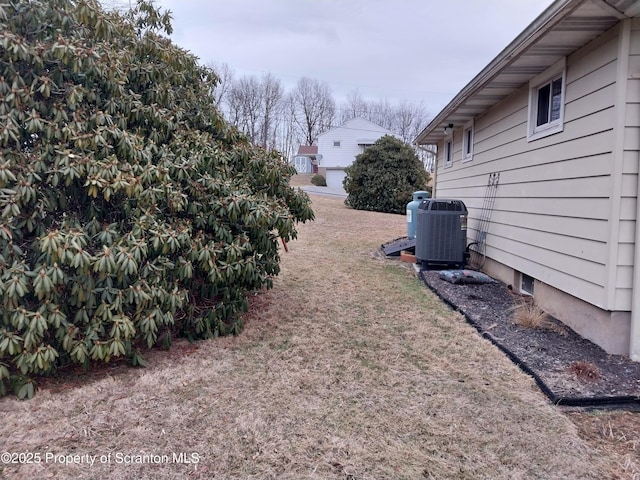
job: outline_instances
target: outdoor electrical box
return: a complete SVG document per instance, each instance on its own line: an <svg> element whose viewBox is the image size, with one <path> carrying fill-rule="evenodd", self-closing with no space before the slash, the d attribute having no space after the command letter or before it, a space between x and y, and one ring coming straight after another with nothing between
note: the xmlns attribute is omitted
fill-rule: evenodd
<svg viewBox="0 0 640 480"><path fill-rule="evenodd" d="M466 260L467 226L468 211L465 205L461 200L447 199L425 199L420 204L417 211L416 234L416 245L415 250L416 258L422 265L422 269L428 269L430 265L445 265L449 267L463 268Z"/></svg>
<svg viewBox="0 0 640 480"><path fill-rule="evenodd" d="M414 199L406 205L406 210L408 239L414 239L416 235L417 212L419 207L423 200L427 199L429 197L429 193L426 191L417 191L412 194Z"/></svg>

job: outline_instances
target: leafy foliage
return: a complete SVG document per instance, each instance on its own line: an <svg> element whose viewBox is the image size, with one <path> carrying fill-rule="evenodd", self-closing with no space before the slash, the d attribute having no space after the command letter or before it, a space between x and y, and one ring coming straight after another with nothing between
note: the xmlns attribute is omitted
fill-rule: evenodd
<svg viewBox="0 0 640 480"><path fill-rule="evenodd" d="M195 340L239 331L238 314L247 308L247 291L271 286L273 276L279 273L278 237L296 238L295 222L313 219L308 197L287 183L296 170L282 162L278 155L251 146L243 135L227 125L213 105L216 76L163 35L170 32L169 16L143 1L128 13L105 12L95 0L22 0L0 5L1 41L0 88L0 380L0 395L10 386L22 397L34 395L33 374L45 374L71 362L85 365L124 356L134 364L144 364L139 348L169 343L176 332Z"/></svg>
<svg viewBox="0 0 640 480"><path fill-rule="evenodd" d="M327 186L326 180L325 177L319 174L315 174L311 179L310 181L313 185L318 186Z"/></svg>
<svg viewBox="0 0 640 480"><path fill-rule="evenodd" d="M413 191L426 190L429 179L429 175L411 147L401 140L389 135L384 135L376 143L357 156L353 164L345 169L346 175L343 184L348 196L344 203L356 209L393 213L405 213L407 203L411 201Z"/></svg>

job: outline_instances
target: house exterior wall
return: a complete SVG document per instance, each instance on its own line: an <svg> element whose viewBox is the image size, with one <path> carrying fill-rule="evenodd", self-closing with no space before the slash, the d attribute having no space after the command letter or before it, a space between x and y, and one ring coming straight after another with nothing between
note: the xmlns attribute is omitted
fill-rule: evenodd
<svg viewBox="0 0 640 480"><path fill-rule="evenodd" d="M327 188L341 193L343 192L346 193L344 190L343 181L346 176L346 172L341 168L327 168L325 173L325 177L327 185Z"/></svg>
<svg viewBox="0 0 640 480"><path fill-rule="evenodd" d="M361 118L354 118L340 126L332 129L318 136L318 153L322 155L319 172L325 174L328 188L342 189L342 178L344 178L344 168L352 164L356 156L364 151L363 143L372 144L381 137L393 133L380 126ZM339 146L335 146L334 142L339 142Z"/></svg>
<svg viewBox="0 0 640 480"><path fill-rule="evenodd" d="M469 207L469 243L475 240L490 172L500 172L499 184L486 240L486 253L490 272L517 288L520 272L536 279L536 293L546 287L555 299L560 291L604 312L595 323L576 321L570 312L557 309L559 318L587 337L604 346L609 332L625 332L628 340L629 315L614 313L631 311L640 123L640 105L637 79L627 80L626 69L631 73L640 71L640 30L637 19L624 21L631 25L631 47L624 48L621 23L568 57L566 63L564 126L562 132L527 142L529 84L474 119L473 159L462 163L462 127L453 132L453 163L445 169L443 158L444 141L438 147L436 195L441 198L459 198ZM627 353L628 341L605 346L613 353ZM617 322L606 328L596 327L607 322Z"/></svg>
<svg viewBox="0 0 640 480"><path fill-rule="evenodd" d="M604 310L587 301L580 299L550 285L534 279L534 286L536 302L547 312L563 322L584 337L596 343L609 353L627 355L629 351L629 340L631 329L631 313L627 311L617 311L613 312ZM519 279L519 272L508 266L488 258L482 270L493 277L501 280L511 286L518 285Z"/></svg>
<svg viewBox="0 0 640 480"><path fill-rule="evenodd" d="M624 63L620 67L621 96L624 102L624 111L620 111L619 127L620 133L618 141L621 152L620 159L620 179L621 201L619 230L618 237L619 249L615 258L617 267L615 280L616 284L614 305L618 306L622 305L626 306L632 304L634 264L636 220L640 212L637 212L638 182L638 168L640 161L640 19L636 18L629 21L629 55L624 58Z"/></svg>
<svg viewBox="0 0 640 480"><path fill-rule="evenodd" d="M628 81L627 90L627 113L624 142L624 174L631 177L632 182L635 177L636 189L636 199L635 236L629 235L629 237L635 238L635 246L633 280L632 300L630 354L632 359L640 362L640 266L640 227L640 19L635 18L632 24L631 29Z"/></svg>

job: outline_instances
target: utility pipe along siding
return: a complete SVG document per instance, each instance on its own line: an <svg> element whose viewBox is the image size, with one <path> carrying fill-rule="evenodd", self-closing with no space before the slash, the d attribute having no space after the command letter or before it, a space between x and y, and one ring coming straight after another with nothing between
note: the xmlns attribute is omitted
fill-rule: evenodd
<svg viewBox="0 0 640 480"><path fill-rule="evenodd" d="M638 176L636 212L635 229L635 245L632 287L631 322L630 339L630 358L634 361L640 362L640 152L638 152L637 159L639 169ZM640 82L633 82L639 84L636 88L640 88Z"/></svg>
<svg viewBox="0 0 640 480"><path fill-rule="evenodd" d="M637 155L638 172L637 177L636 204L635 234L634 241L634 257L632 287L631 312L629 355L633 361L640 361L640 150ZM631 88L640 88L640 82L636 79L640 72L629 72L628 66L630 60L629 49L627 52L626 62L627 68L624 80L627 88L627 98L629 97ZM626 42L630 47L632 20L626 20L623 25L621 32L622 40Z"/></svg>

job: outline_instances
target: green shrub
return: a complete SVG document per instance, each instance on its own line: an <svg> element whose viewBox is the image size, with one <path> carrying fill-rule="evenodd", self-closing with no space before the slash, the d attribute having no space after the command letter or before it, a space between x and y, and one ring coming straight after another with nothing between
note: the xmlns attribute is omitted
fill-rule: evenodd
<svg viewBox="0 0 640 480"><path fill-rule="evenodd" d="M247 308L247 292L270 284L279 271L278 240L296 237L295 222L313 219L307 196L287 183L296 170L282 162L279 155L254 148L216 111L211 93L217 79L212 71L198 65L195 57L171 43L162 33L170 33L169 17L144 1L126 15L104 11L95 0L21 0L0 5L2 36L0 75L0 294L0 394L10 385L21 398L34 394L33 374L49 374L65 364L103 362L125 356L135 365L145 362L139 352L179 333L193 340L239 331L238 314Z"/></svg>
<svg viewBox="0 0 640 480"><path fill-rule="evenodd" d="M406 204L412 200L412 192L420 190L426 190L429 179L429 175L411 147L403 141L391 136L387 135L382 137L374 144L358 155L352 165L345 169L346 175L342 183L348 196L344 203L356 209L393 213L406 213Z"/></svg>
<svg viewBox="0 0 640 480"><path fill-rule="evenodd" d="M311 179L311 183L316 186L327 186L325 177L319 174L315 174Z"/></svg>

